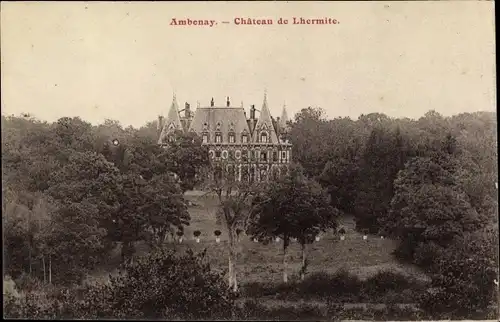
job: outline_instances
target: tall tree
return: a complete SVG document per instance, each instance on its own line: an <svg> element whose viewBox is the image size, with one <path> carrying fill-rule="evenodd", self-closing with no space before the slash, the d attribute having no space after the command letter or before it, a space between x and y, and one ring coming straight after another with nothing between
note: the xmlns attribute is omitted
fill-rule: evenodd
<svg viewBox="0 0 500 322"><path fill-rule="evenodd" d="M319 108L307 107L295 115L295 120L291 124L291 129L288 135L293 144L292 149L292 156L295 162L300 163L304 168L305 173L310 176L315 176L319 175L327 160L327 152L329 148L327 139L330 135L331 128L328 124L324 117L324 111Z"/></svg>
<svg viewBox="0 0 500 322"><path fill-rule="evenodd" d="M457 182L454 172L453 160L444 156L440 157L416 158L410 161L404 170L400 172L395 183L396 192L391 203L391 208L387 215L379 217L379 221L385 231L390 234L403 240L403 244L407 247L407 256L413 258L416 247L422 243L433 242L442 247L446 247L456 237L468 231L473 231L481 226L483 221L481 217L470 204L466 195L461 189Z"/></svg>
<svg viewBox="0 0 500 322"><path fill-rule="evenodd" d="M164 152L167 157L165 158L168 170L176 174L180 181L180 185L183 192L193 189L195 186L203 181L201 173L203 168L209 166L208 149L206 146L202 146L202 140L196 133L192 132L186 133L177 133L175 141L170 143L166 148Z"/></svg>
<svg viewBox="0 0 500 322"><path fill-rule="evenodd" d="M306 178L300 167L293 167L285 177L278 181L271 184L259 197L254 199L254 209L247 232L260 240L267 241L272 238L279 237L283 239L283 281L288 282L287 263L287 251L291 238L295 238L300 242L302 251L302 261L301 278L304 278L307 262L307 244L312 243L318 234L329 229L335 229L337 224L338 211L330 206L330 201L328 195L317 182Z"/></svg>
<svg viewBox="0 0 500 322"><path fill-rule="evenodd" d="M236 180L236 170L233 165L224 162L219 164L211 163L207 169L210 178L206 181L206 188L209 194L215 195L218 201L219 210L217 213L217 221L223 224L227 231L228 235L228 282L229 286L234 292L238 291L236 264L237 255L239 251L239 235L240 231L245 231L252 208L252 200L261 190L264 183L256 182L252 179L245 181L240 181Z"/></svg>

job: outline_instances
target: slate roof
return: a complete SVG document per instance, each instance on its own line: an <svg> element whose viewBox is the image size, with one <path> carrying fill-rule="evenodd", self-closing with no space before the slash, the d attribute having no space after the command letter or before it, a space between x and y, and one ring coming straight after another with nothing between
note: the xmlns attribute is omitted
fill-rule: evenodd
<svg viewBox="0 0 500 322"><path fill-rule="evenodd" d="M182 129L195 132L200 135L203 133L209 133L209 143L215 143L215 133L220 132L222 135L221 143L229 143L229 133L234 131L236 144L242 143L242 134L246 133L248 136L248 142L258 142L258 132L265 129L268 133L271 144L279 143L277 134L285 128L285 124L288 119L285 107L283 107L282 115L279 120L275 120L271 115L267 101L267 95L264 95L264 99L260 114L256 114L255 126L252 126L252 120L248 119L243 106L239 107L228 106L220 107L213 106L203 107L198 106L192 119L182 118L179 112L179 107L175 95L174 96L168 113L163 123L159 141L160 144L167 134L174 130Z"/></svg>
<svg viewBox="0 0 500 322"><path fill-rule="evenodd" d="M167 133L177 130L183 130L183 124L181 123L181 119L179 113L179 107L176 98L174 94L172 101L169 111L166 118L165 118L162 130L160 135L159 142L160 144L162 140L166 135L167 135Z"/></svg>
<svg viewBox="0 0 500 322"><path fill-rule="evenodd" d="M200 134L204 132L209 132L209 142L215 142L215 132L222 132L222 143L229 143L229 139L228 135L231 131L235 133L235 143L241 143L241 136L244 132L248 134L248 139L250 142L250 134L244 109L243 107L198 107L195 112L194 117L189 128Z"/></svg>
<svg viewBox="0 0 500 322"><path fill-rule="evenodd" d="M271 115L268 107L267 100L267 95L264 95L264 101L260 113L259 117L256 124L252 139L253 142L258 142L257 137L258 139L258 133L260 130L264 130L268 132L271 143L279 143L276 133L276 129L273 123Z"/></svg>

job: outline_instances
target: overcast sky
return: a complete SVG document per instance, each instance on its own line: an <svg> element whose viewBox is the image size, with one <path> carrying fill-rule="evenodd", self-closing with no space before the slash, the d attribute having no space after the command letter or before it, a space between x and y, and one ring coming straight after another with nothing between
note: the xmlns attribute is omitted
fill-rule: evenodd
<svg viewBox="0 0 500 322"><path fill-rule="evenodd" d="M41 3L1 2L2 115L29 113L50 122L64 116L78 116L93 123L99 123L108 118L119 120L125 125L140 126L162 114L166 116L175 90L180 105L187 101L194 107L197 101L206 106L214 96L216 104L224 105L225 96L230 96L233 105L261 105L266 87L271 114L278 117L285 101L290 116L306 106L319 106L326 110L329 117L348 116L355 119L362 113L381 112L390 116L418 118L431 108L445 115L482 110L496 110L495 83L494 2L399 2L235 3L168 3L164 2L128 3ZM235 26L233 18L290 18L294 16L309 18L329 17L340 20L338 25L309 25ZM213 27L176 27L168 25L172 18L214 19L220 23ZM225 19L231 24L221 24Z"/></svg>

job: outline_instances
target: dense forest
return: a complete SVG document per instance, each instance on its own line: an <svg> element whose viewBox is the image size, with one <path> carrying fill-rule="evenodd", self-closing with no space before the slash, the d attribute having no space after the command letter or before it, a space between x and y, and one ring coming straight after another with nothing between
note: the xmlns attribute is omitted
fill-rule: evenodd
<svg viewBox="0 0 500 322"><path fill-rule="evenodd" d="M191 270L204 272L194 285L203 285L204 294L226 294L222 302L202 300L185 290L185 303L199 303L199 315L217 317L231 307L232 295L208 267L199 264L195 255L174 259L171 254L155 255L146 262L130 263L135 241L143 241L154 247L161 244L191 220L182 194L197 187L202 170L208 166L207 154L196 135L186 133L168 152L156 144L158 133L156 122L151 122L138 129L122 126L116 121L108 120L97 126L76 118L62 118L52 123L40 121L28 115L2 117L2 161L4 272L21 287L35 283L71 287L78 284L96 268L106 263L110 253L120 244L123 261L132 273L148 275L152 262L177 272L176 259ZM360 116L356 121L348 118L325 119L322 109L306 108L296 115L291 124L290 139L293 144L292 159L302 167L305 176L326 191L332 209L336 208L341 214L355 217L357 230L389 237L400 241L394 256L401 261L416 264L432 276L431 291L419 301L428 313L440 316L453 312L454 316L463 317L473 310L486 308L497 300L498 288L492 280L498 281L497 142L496 114L491 112L462 113L448 118L432 110L418 120L393 118L377 113ZM102 299L112 293L129 290L104 286L93 290L94 298ZM110 316L131 316L127 311L109 313L110 307L98 309ZM98 311L95 299L91 311L88 306L72 312ZM175 308L170 316L178 316L184 309ZM116 280L116 285L123 285L123 280Z"/></svg>

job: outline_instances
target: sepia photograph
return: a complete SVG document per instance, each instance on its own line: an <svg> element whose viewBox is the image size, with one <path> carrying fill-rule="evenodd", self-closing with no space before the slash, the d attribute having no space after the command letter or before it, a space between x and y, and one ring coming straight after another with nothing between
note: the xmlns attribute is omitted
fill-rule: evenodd
<svg viewBox="0 0 500 322"><path fill-rule="evenodd" d="M61 2L1 1L1 87L3 302L3 319L135 320L400 321L499 320L499 242L495 18L493 1L139 1Z"/></svg>

